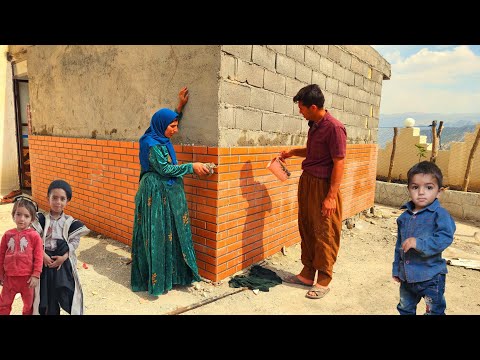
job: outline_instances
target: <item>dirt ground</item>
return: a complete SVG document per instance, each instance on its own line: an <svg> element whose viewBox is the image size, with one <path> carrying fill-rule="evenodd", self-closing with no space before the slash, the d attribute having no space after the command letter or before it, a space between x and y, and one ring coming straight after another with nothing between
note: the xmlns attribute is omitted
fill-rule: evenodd
<svg viewBox="0 0 480 360"><path fill-rule="evenodd" d="M252 315L275 314L397 314L396 307L399 295L398 285L390 278L396 234L396 218L401 214L401 210L376 204L374 214L361 215L356 221L353 229L344 229L330 293L321 300L305 299L307 288L286 283L270 288L269 292L240 291L229 287L228 278L218 283L200 282L184 287L176 287L166 295L154 297L144 292L135 293L130 290L130 267L127 263L130 257L130 247L97 234L82 238L77 252L79 272L84 293L85 309L86 314L106 315L111 314L166 314L177 311L185 315L210 314L248 314ZM456 266L449 266L446 287L447 314L480 314L480 271ZM444 253L444 257L454 249L480 260L480 240L475 240L474 233L480 231L480 222L462 222L457 220L457 229L454 242ZM300 246L297 244L286 249L285 255L279 252L261 263L281 276L298 273L302 266L300 260ZM10 215L12 205L0 205L0 234L15 226ZM12 314L21 314L22 301L19 297L14 303ZM419 303L417 314L423 314L425 307L423 300ZM182 312L188 306L196 307L188 311Z"/></svg>

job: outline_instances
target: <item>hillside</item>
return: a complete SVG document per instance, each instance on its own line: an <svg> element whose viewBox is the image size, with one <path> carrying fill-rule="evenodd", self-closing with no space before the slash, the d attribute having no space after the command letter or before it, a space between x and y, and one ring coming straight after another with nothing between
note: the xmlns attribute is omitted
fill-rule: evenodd
<svg viewBox="0 0 480 360"><path fill-rule="evenodd" d="M416 126L426 125L430 125L433 120L444 121L444 126L447 127L463 127L462 126L475 124L480 122L480 113L462 113L452 114L430 113L413 113L386 114L380 114L379 127L404 127L403 123L406 118L413 118L416 122Z"/></svg>

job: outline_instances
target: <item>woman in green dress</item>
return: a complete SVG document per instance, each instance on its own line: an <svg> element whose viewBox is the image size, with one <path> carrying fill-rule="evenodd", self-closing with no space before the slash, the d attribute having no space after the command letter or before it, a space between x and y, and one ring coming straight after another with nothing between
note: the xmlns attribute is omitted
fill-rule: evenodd
<svg viewBox="0 0 480 360"><path fill-rule="evenodd" d="M179 101L176 112L165 108L158 110L152 117L150 126L139 140L141 169L139 186L135 199L135 209L132 245L132 256L131 287L133 291L147 291L151 294L156 296L167 293L175 285L187 285L200 280L193 246L190 223L183 182L183 175L195 173L200 176L209 174L208 170L203 163L186 163L178 166L175 152L170 138L178 132L178 122L182 116L182 110L188 100L188 89L185 87L180 90Z"/></svg>

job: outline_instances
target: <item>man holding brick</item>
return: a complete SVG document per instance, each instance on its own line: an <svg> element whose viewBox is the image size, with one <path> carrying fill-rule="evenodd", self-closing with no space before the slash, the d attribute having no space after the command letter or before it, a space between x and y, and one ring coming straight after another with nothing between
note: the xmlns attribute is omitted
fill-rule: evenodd
<svg viewBox="0 0 480 360"><path fill-rule="evenodd" d="M344 125L330 114L324 107L325 98L318 84L311 84L299 90L292 100L298 104L299 111L309 123L309 129L306 147L281 152L280 157L284 159L294 156L306 157L302 164L303 173L300 178L298 188L298 223L301 240L301 260L304 267L299 274L284 278L285 282L311 287L305 297L313 299L319 299L325 296L330 290L328 286L332 279L333 267L336 260L340 244L342 221L342 200L340 190L340 186L344 171L344 160L346 153L346 130ZM315 275L318 270L318 274L315 283Z"/></svg>

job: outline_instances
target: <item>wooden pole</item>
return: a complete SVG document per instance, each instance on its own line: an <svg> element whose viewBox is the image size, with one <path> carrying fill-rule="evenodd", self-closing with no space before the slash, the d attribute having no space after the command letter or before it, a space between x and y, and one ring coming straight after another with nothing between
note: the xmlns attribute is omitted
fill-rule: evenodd
<svg viewBox="0 0 480 360"><path fill-rule="evenodd" d="M431 154L430 161L435 163L437 154L438 152L437 145L438 147L437 131L436 126L437 124L436 120L433 120L431 125L432 139L432 149Z"/></svg>
<svg viewBox="0 0 480 360"><path fill-rule="evenodd" d="M397 138L398 132L398 128L396 127L394 127L394 135L392 143L392 150L390 160L389 172L388 173L387 182L391 182L391 176L394 164L394 159L396 147Z"/></svg>
<svg viewBox="0 0 480 360"><path fill-rule="evenodd" d="M442 121L440 121L439 126L437 132L437 137L439 140L439 147L440 151L442 149L441 144L441 135L443 130L443 126L444 122Z"/></svg>
<svg viewBox="0 0 480 360"><path fill-rule="evenodd" d="M478 144L480 140L480 128L479 128L471 150L470 153L467 164L463 186L463 191L467 191L468 187L470 174L471 170L471 167L475 153L476 150L478 146Z"/></svg>

